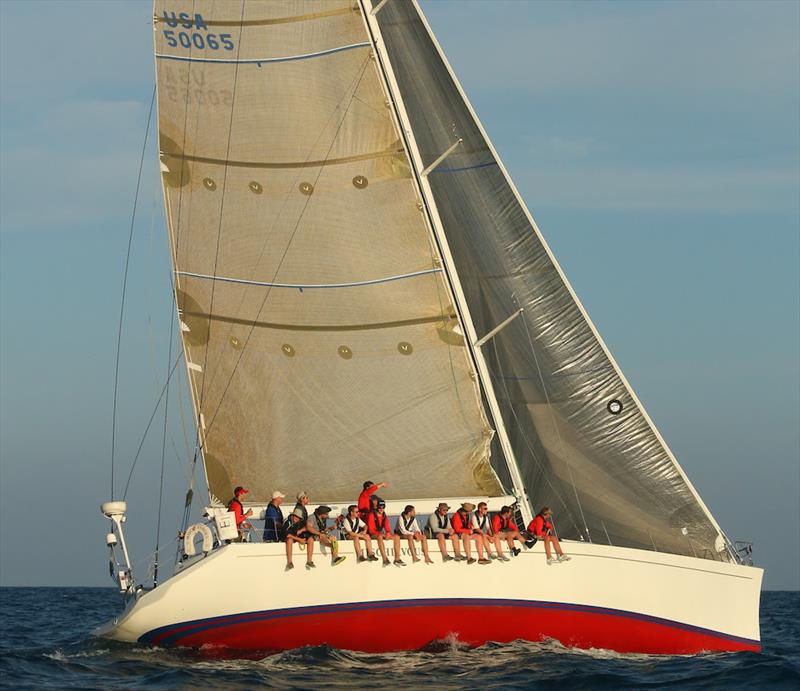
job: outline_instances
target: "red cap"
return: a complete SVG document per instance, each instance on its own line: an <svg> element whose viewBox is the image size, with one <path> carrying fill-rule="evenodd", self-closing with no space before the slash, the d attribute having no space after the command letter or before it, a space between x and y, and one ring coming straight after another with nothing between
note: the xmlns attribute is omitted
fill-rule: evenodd
<svg viewBox="0 0 800 691"><path fill-rule="evenodd" d="M234 490L234 496L238 496L240 494L246 494L250 491L246 489L241 486L237 486Z"/></svg>

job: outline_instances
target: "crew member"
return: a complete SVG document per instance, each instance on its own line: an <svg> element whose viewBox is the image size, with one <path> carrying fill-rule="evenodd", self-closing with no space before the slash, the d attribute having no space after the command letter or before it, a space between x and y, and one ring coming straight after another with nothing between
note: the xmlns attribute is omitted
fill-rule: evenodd
<svg viewBox="0 0 800 691"><path fill-rule="evenodd" d="M472 522L473 532L482 538L486 551L490 559L498 559L502 561L509 561L508 557L503 554L500 536L493 532L491 523L491 519L488 513L488 506L486 502L480 502L477 506L477 510L473 515ZM491 553L491 546L494 546L495 554Z"/></svg>
<svg viewBox="0 0 800 691"><path fill-rule="evenodd" d="M250 491L241 486L237 486L234 490L234 495L227 507L229 511L234 513L236 525L239 534L238 541L240 542L245 540L245 531L253 527L246 519L253 514L250 508L245 513L243 505L244 496Z"/></svg>
<svg viewBox="0 0 800 691"><path fill-rule="evenodd" d="M370 504L370 499L373 494L380 489L388 486L388 482L382 482L377 484L371 481L366 481L363 485L363 489L359 495L357 503L359 514L364 521L366 521L367 516L372 508Z"/></svg>
<svg viewBox="0 0 800 691"><path fill-rule="evenodd" d="M263 538L263 542L281 542L285 539L284 524L284 518L281 507L282 501L285 495L279 491L274 491L270 502L267 506L265 514L265 524Z"/></svg>
<svg viewBox="0 0 800 691"><path fill-rule="evenodd" d="M342 516L339 522L339 528L341 533L345 538L353 541L358 563L369 561L379 561L373 552L371 539L367 531L365 522L360 518L357 505L350 505L347 510L347 514ZM366 547L366 556L362 553L361 542L363 541Z"/></svg>
<svg viewBox="0 0 800 691"><path fill-rule="evenodd" d="M338 541L328 534L327 520L331 510L328 506L322 505L317 507L312 515L308 517L306 525L306 534L310 536L331 549L331 555L332 565L336 566L343 562L346 557L338 555ZM308 569L314 568L313 562L307 562L306 567Z"/></svg>
<svg viewBox="0 0 800 691"><path fill-rule="evenodd" d="M406 566L400 557L400 536L392 533L389 520L385 513L385 508L386 504L383 500L379 500L375 509L369 512L367 519L367 531L370 536L377 540L379 549L383 559L383 565L388 566L390 561L387 555L384 542L389 539L392 540L394 548L394 564L398 566Z"/></svg>
<svg viewBox="0 0 800 691"><path fill-rule="evenodd" d="M450 507L444 502L440 502L435 512L430 515L426 527L426 532L433 538L437 539L443 561L446 562L454 560L459 561L464 561L460 551L460 543L448 519L448 511ZM447 552L446 541L448 537L451 540L455 557L451 557Z"/></svg>
<svg viewBox="0 0 800 691"><path fill-rule="evenodd" d="M555 533L551 520L552 512L550 508L545 505L531 522L528 527L528 531L536 537L544 542L547 564L550 565L555 563L569 561L571 557L564 554ZM551 552L551 544L557 555L554 559Z"/></svg>
<svg viewBox="0 0 800 691"><path fill-rule="evenodd" d="M433 562L430 558L428 550L427 539L420 529L416 517L415 507L412 505L407 505L404 511L397 520L395 531L399 536L407 539L412 558L414 563L421 561L415 547L415 542L420 542L422 547L424 558L426 564L432 564Z"/></svg>
<svg viewBox="0 0 800 691"><path fill-rule="evenodd" d="M484 544L482 536L473 532L472 521L472 513L475 509L475 505L469 502L461 503L460 508L455 512L451 518L451 525L456 535L460 537L467 557L467 565L475 563L476 559L472 557L471 547L474 541L478 554L478 563L484 565L492 562L484 557Z"/></svg>
<svg viewBox="0 0 800 691"><path fill-rule="evenodd" d="M302 510L295 508L284 523L287 564L285 569L288 571L294 568L292 560L292 548L294 543L298 543L301 548L306 547L306 568L309 570L315 568L313 561L313 555L314 541L313 537L307 533L306 522L302 518Z"/></svg>
<svg viewBox="0 0 800 691"><path fill-rule="evenodd" d="M519 531L513 519L511 506L502 506L499 514L495 515L492 520L492 531L501 538L506 540L513 556L517 556L521 550L514 547L514 539L525 545L525 540Z"/></svg>

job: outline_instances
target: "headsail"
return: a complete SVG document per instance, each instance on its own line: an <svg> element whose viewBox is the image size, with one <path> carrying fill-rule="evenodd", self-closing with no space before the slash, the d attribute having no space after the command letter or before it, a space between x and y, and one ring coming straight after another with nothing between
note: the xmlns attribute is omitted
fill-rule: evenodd
<svg viewBox="0 0 800 691"><path fill-rule="evenodd" d="M525 312L484 346L494 388L533 507L548 503L556 508L562 536L713 558L725 557L722 533L647 416L586 315L505 172L414 1L390 0L374 4L380 35L425 166L435 165L427 177L478 334L488 332L521 307ZM442 153L453 149L443 161Z"/></svg>
<svg viewBox="0 0 800 691"><path fill-rule="evenodd" d="M351 0L266 1L155 0L155 35L162 170L182 330L210 493L224 501L235 484L248 486L254 500L267 500L272 489L308 489L316 498L348 498L363 479L389 480L393 497L500 495L503 491L489 463L490 431L438 256L420 209L406 158L381 86L359 6Z"/></svg>

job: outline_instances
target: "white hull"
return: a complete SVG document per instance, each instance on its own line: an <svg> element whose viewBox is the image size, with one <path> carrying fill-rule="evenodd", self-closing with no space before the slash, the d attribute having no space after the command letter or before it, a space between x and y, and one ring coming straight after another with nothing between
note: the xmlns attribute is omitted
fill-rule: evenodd
<svg viewBox="0 0 800 691"><path fill-rule="evenodd" d="M471 646L493 641L557 639L567 646L607 648L622 652L691 653L703 650L760 650L759 605L762 569L654 552L580 543L564 543L573 561L547 566L541 544L506 563L495 562L487 566L441 561L435 541L429 542L434 565L383 566L380 562L356 564L351 542L339 543L348 560L334 569L327 554L315 554L316 570L305 570L305 553L295 550L295 570L286 573L283 544L235 543L217 550L129 604L124 613L98 633L102 636L163 646L224 646L235 649L277 650L319 644L369 652L422 648L430 642L452 636Z"/></svg>

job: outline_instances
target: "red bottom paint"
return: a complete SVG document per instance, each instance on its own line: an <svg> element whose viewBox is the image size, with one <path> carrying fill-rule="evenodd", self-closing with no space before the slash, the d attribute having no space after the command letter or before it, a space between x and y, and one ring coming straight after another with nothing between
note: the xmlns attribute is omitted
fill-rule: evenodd
<svg viewBox="0 0 800 691"><path fill-rule="evenodd" d="M760 643L662 619L595 607L503 600L414 600L364 603L255 612L180 623L154 630L141 637L140 642L156 645L189 647L218 646L241 650L283 650L324 644L343 649L366 652L383 652L421 649L436 641L453 638L463 645L478 646L490 641L503 643L519 639L533 641L554 639L569 647L608 649L624 653L689 654L704 651L760 651Z"/></svg>

